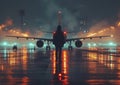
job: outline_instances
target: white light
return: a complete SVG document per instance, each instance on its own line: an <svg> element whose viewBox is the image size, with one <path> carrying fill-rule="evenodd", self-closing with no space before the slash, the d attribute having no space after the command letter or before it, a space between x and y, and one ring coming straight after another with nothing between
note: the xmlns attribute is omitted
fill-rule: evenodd
<svg viewBox="0 0 120 85"><path fill-rule="evenodd" d="M112 42L109 42L109 45L112 46L116 46L116 44Z"/></svg>
<svg viewBox="0 0 120 85"><path fill-rule="evenodd" d="M29 43L29 46L34 46L34 44L33 43Z"/></svg>
<svg viewBox="0 0 120 85"><path fill-rule="evenodd" d="M63 13L59 10L58 13L59 14Z"/></svg>
<svg viewBox="0 0 120 85"><path fill-rule="evenodd" d="M93 46L96 46L96 43L94 43Z"/></svg>
<svg viewBox="0 0 120 85"><path fill-rule="evenodd" d="M90 42L89 44L88 42L88 46L91 46Z"/></svg>
<svg viewBox="0 0 120 85"><path fill-rule="evenodd" d="M7 42L3 42L3 45L6 46L7 44Z"/></svg>

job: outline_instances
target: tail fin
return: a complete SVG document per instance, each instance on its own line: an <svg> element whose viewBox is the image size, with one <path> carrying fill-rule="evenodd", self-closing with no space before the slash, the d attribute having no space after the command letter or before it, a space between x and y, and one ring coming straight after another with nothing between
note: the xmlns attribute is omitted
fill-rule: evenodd
<svg viewBox="0 0 120 85"><path fill-rule="evenodd" d="M62 13L59 9L58 14L58 25L61 25L61 15Z"/></svg>

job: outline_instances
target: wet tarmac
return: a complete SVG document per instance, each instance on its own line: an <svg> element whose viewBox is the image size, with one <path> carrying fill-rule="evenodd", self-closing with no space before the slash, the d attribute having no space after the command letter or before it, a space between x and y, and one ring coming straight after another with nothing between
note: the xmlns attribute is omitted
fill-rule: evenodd
<svg viewBox="0 0 120 85"><path fill-rule="evenodd" d="M93 49L75 49L71 51L65 50L62 51L62 63L60 63L56 62L55 58L55 51L53 50L49 51L37 50L32 50L24 48L22 48L15 52L9 49L1 49L0 52L0 85L120 85L120 53L119 49L97 49L99 48Z"/></svg>

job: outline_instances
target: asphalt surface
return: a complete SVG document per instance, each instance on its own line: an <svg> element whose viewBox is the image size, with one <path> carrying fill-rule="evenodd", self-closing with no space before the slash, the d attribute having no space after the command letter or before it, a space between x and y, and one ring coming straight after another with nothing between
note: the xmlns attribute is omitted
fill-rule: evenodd
<svg viewBox="0 0 120 85"><path fill-rule="evenodd" d="M18 50L15 52L11 50L7 49L1 49L0 52L0 85L120 85L120 54L119 49L73 49L72 51L64 50L62 52L61 63L57 62L56 62L55 58L56 58L54 50L48 51L28 49L24 48L19 50Z"/></svg>

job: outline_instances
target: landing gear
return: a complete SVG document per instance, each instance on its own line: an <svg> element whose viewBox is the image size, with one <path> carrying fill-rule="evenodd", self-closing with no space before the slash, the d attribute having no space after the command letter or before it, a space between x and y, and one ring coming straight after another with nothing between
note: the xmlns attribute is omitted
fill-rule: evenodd
<svg viewBox="0 0 120 85"><path fill-rule="evenodd" d="M47 44L48 44L46 47L46 51L50 51L51 50L50 46L50 42L48 40Z"/></svg>
<svg viewBox="0 0 120 85"><path fill-rule="evenodd" d="M72 50L74 48L72 46L68 46L68 50Z"/></svg>
<svg viewBox="0 0 120 85"><path fill-rule="evenodd" d="M46 51L49 51L51 49L50 46L46 46Z"/></svg>
<svg viewBox="0 0 120 85"><path fill-rule="evenodd" d="M70 52L73 48L71 45L71 40L69 43L68 50L70 50Z"/></svg>

